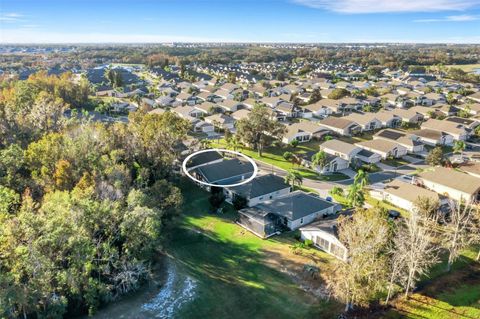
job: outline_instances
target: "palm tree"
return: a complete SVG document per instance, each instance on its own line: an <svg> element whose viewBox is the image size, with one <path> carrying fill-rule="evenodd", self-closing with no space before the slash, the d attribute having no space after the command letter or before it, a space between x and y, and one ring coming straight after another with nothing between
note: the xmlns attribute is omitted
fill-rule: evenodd
<svg viewBox="0 0 480 319"><path fill-rule="evenodd" d="M323 169L328 163L328 160L327 155L324 151L320 151L318 152L312 156L311 161L312 159L312 164L315 166L319 166Z"/></svg>
<svg viewBox="0 0 480 319"><path fill-rule="evenodd" d="M466 143L463 141L456 141L454 144L453 149L454 153L461 153L465 150L466 146Z"/></svg>
<svg viewBox="0 0 480 319"><path fill-rule="evenodd" d="M303 182L303 178L300 172L296 170L289 170L286 176L285 177L285 182L291 185L292 187L292 191L295 187L295 185L296 185L300 186Z"/></svg>
<svg viewBox="0 0 480 319"><path fill-rule="evenodd" d="M347 200L349 205L353 207L362 207L365 201L365 197L364 194L363 189L359 184L355 183L353 183L348 189L347 196Z"/></svg>
<svg viewBox="0 0 480 319"><path fill-rule="evenodd" d="M360 169L357 173L354 178L354 184L356 184L359 188L363 189L368 183L369 181L368 172L367 174L364 170Z"/></svg>

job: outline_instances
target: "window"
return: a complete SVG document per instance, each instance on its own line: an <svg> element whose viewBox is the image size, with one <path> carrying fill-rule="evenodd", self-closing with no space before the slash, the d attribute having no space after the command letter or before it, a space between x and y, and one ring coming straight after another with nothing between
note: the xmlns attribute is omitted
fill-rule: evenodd
<svg viewBox="0 0 480 319"><path fill-rule="evenodd" d="M326 251L328 251L329 245L329 241L317 236L316 238L315 236L315 244L321 248L322 249Z"/></svg>

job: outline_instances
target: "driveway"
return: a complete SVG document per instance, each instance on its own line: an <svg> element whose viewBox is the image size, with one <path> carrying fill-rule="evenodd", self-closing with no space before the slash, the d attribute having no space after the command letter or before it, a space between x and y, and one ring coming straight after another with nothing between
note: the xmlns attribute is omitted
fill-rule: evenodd
<svg viewBox="0 0 480 319"><path fill-rule="evenodd" d="M311 179L303 178L302 186L317 190L319 195L323 197L329 196L328 192L335 184L329 182L313 180ZM256 160L255 161L261 174L273 174L284 177L287 175L287 171L270 164Z"/></svg>

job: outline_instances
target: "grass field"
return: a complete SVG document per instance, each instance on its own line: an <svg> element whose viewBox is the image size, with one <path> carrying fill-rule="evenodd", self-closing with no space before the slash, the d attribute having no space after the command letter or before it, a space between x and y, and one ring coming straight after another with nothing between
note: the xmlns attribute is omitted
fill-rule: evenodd
<svg viewBox="0 0 480 319"><path fill-rule="evenodd" d="M228 208L223 215L209 214L208 193L185 181L182 188L185 205L178 226L170 230L169 243L166 249L180 267L197 281L198 288L195 299L184 306L178 316L180 318L333 318L343 307L333 301L327 302L313 298L311 294L303 291L288 273L302 268L307 263L314 263L322 270L328 267L332 257L315 249L309 249L310 258L291 254L290 246L296 242L291 233L265 240L260 239L234 223L235 215L232 208Z"/></svg>
<svg viewBox="0 0 480 319"><path fill-rule="evenodd" d="M305 178L322 181L336 181L348 179L347 175L340 173L335 173L328 175L320 175L313 170L303 166L295 165L283 158L283 154L288 151L300 156L309 152L317 152L319 149L319 142L313 141L299 144L296 148L289 145L282 147L271 147L264 150L262 156L259 156L257 151L246 148L237 149L242 153L252 158L275 166L285 170L289 170L294 169L300 172L303 177ZM212 147L217 148L226 148L226 143L222 138L221 140L217 140L212 143Z"/></svg>
<svg viewBox="0 0 480 319"><path fill-rule="evenodd" d="M461 69L466 72L473 72L477 69L480 69L480 64L466 64L464 65L449 65L445 66L448 68L453 67L453 68L457 68Z"/></svg>

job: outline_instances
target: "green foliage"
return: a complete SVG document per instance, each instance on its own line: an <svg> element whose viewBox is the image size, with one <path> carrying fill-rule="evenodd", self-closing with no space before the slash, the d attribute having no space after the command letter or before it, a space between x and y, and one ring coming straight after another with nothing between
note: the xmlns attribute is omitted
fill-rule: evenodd
<svg viewBox="0 0 480 319"><path fill-rule="evenodd" d="M179 190L168 181L176 158L175 147L185 136L190 126L188 122L168 112L159 116L137 112L130 116L128 124L120 123L110 125L73 121L67 126L58 124L59 107L65 103L60 96L68 93L62 93L62 80L41 75L13 84L1 93L0 112L16 110L17 116L1 117L0 134L4 138L0 144L0 253L0 317L16 317L20 316L57 318L74 316L84 309L91 314L101 305L135 289L146 280L155 251L161 244L163 225L176 215L182 200ZM31 115L38 113L47 117Z"/></svg>
<svg viewBox="0 0 480 319"><path fill-rule="evenodd" d="M427 163L432 166L437 166L442 165L444 158L443 151L441 147L435 147L429 152L426 158L426 163Z"/></svg>
<svg viewBox="0 0 480 319"><path fill-rule="evenodd" d="M343 196L344 192L342 188L338 186L334 186L329 192L330 192L330 194L334 195Z"/></svg>
<svg viewBox="0 0 480 319"><path fill-rule="evenodd" d="M343 88L335 88L328 96L329 100L330 99L338 100L344 97L350 96L350 92L347 90Z"/></svg>
<svg viewBox="0 0 480 319"><path fill-rule="evenodd" d="M320 151L313 155L311 159L314 166L318 166L322 168L328 164L327 154L323 151Z"/></svg>
<svg viewBox="0 0 480 319"><path fill-rule="evenodd" d="M238 210L242 209L246 207L247 207L248 201L245 197L236 195L233 198L232 203L235 209Z"/></svg>
<svg viewBox="0 0 480 319"><path fill-rule="evenodd" d="M237 123L237 134L241 141L258 151L260 157L264 148L272 144L276 140L281 140L281 139L285 133L285 126L273 118L269 110L263 106L255 106L253 110L249 114L247 118L239 120Z"/></svg>

